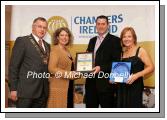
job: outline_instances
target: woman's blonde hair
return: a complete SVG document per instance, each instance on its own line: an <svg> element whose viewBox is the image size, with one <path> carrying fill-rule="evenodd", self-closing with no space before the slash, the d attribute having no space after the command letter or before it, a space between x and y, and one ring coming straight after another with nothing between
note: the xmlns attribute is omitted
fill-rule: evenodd
<svg viewBox="0 0 167 120"><path fill-rule="evenodd" d="M132 34L132 36L134 40L134 43L136 46L137 42L137 37L135 31L132 27L125 27L122 31L120 37L122 46L124 46L122 41L123 37L127 31L130 31Z"/></svg>

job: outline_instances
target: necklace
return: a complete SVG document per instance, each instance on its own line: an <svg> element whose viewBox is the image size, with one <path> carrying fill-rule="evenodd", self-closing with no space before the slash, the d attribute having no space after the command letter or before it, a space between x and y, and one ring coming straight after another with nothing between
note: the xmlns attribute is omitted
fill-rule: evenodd
<svg viewBox="0 0 167 120"><path fill-rule="evenodd" d="M130 47L125 47L123 53L123 58L128 58L132 56L134 56L135 52L134 54L135 48L135 46L128 46Z"/></svg>
<svg viewBox="0 0 167 120"><path fill-rule="evenodd" d="M128 52L132 50L131 49L134 47L132 46L128 47L126 47L124 48L124 52Z"/></svg>

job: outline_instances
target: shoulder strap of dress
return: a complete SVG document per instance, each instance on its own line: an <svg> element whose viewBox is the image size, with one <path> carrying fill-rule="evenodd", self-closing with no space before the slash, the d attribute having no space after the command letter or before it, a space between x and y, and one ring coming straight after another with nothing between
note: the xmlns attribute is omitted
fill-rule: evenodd
<svg viewBox="0 0 167 120"><path fill-rule="evenodd" d="M140 47L139 46L136 52L136 55L134 56L138 56L139 51Z"/></svg>

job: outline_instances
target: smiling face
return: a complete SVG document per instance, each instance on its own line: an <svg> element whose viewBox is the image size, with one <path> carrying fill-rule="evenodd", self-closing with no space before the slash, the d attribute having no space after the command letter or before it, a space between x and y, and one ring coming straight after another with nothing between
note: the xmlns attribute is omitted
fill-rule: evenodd
<svg viewBox="0 0 167 120"><path fill-rule="evenodd" d="M134 39L132 34L131 31L126 31L128 32L125 32L124 36L123 34L122 42L125 47L129 47L133 45L134 45Z"/></svg>
<svg viewBox="0 0 167 120"><path fill-rule="evenodd" d="M45 35L47 31L47 22L45 21L38 20L34 23L33 24L32 29L32 33L38 37L38 38L42 39Z"/></svg>
<svg viewBox="0 0 167 120"><path fill-rule="evenodd" d="M121 37L121 42L123 47L129 47L133 45L136 45L137 43L137 37L135 32L133 28L131 27L126 27L122 30L121 34L120 39Z"/></svg>
<svg viewBox="0 0 167 120"><path fill-rule="evenodd" d="M96 28L99 35L103 35L104 34L108 31L108 27L109 27L106 19L100 18L98 20L97 18L96 24Z"/></svg>
<svg viewBox="0 0 167 120"><path fill-rule="evenodd" d="M63 46L66 46L69 42L69 35L66 31L62 30L57 38L58 39L58 43Z"/></svg>

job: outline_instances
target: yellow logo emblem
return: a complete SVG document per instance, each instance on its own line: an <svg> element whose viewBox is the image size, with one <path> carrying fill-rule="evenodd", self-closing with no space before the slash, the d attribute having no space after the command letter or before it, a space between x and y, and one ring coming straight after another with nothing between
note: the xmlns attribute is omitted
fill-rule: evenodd
<svg viewBox="0 0 167 120"><path fill-rule="evenodd" d="M57 29L61 27L68 27L67 21L62 17L60 16L54 16L48 19L48 32L52 37L53 35L53 34L56 30Z"/></svg>

